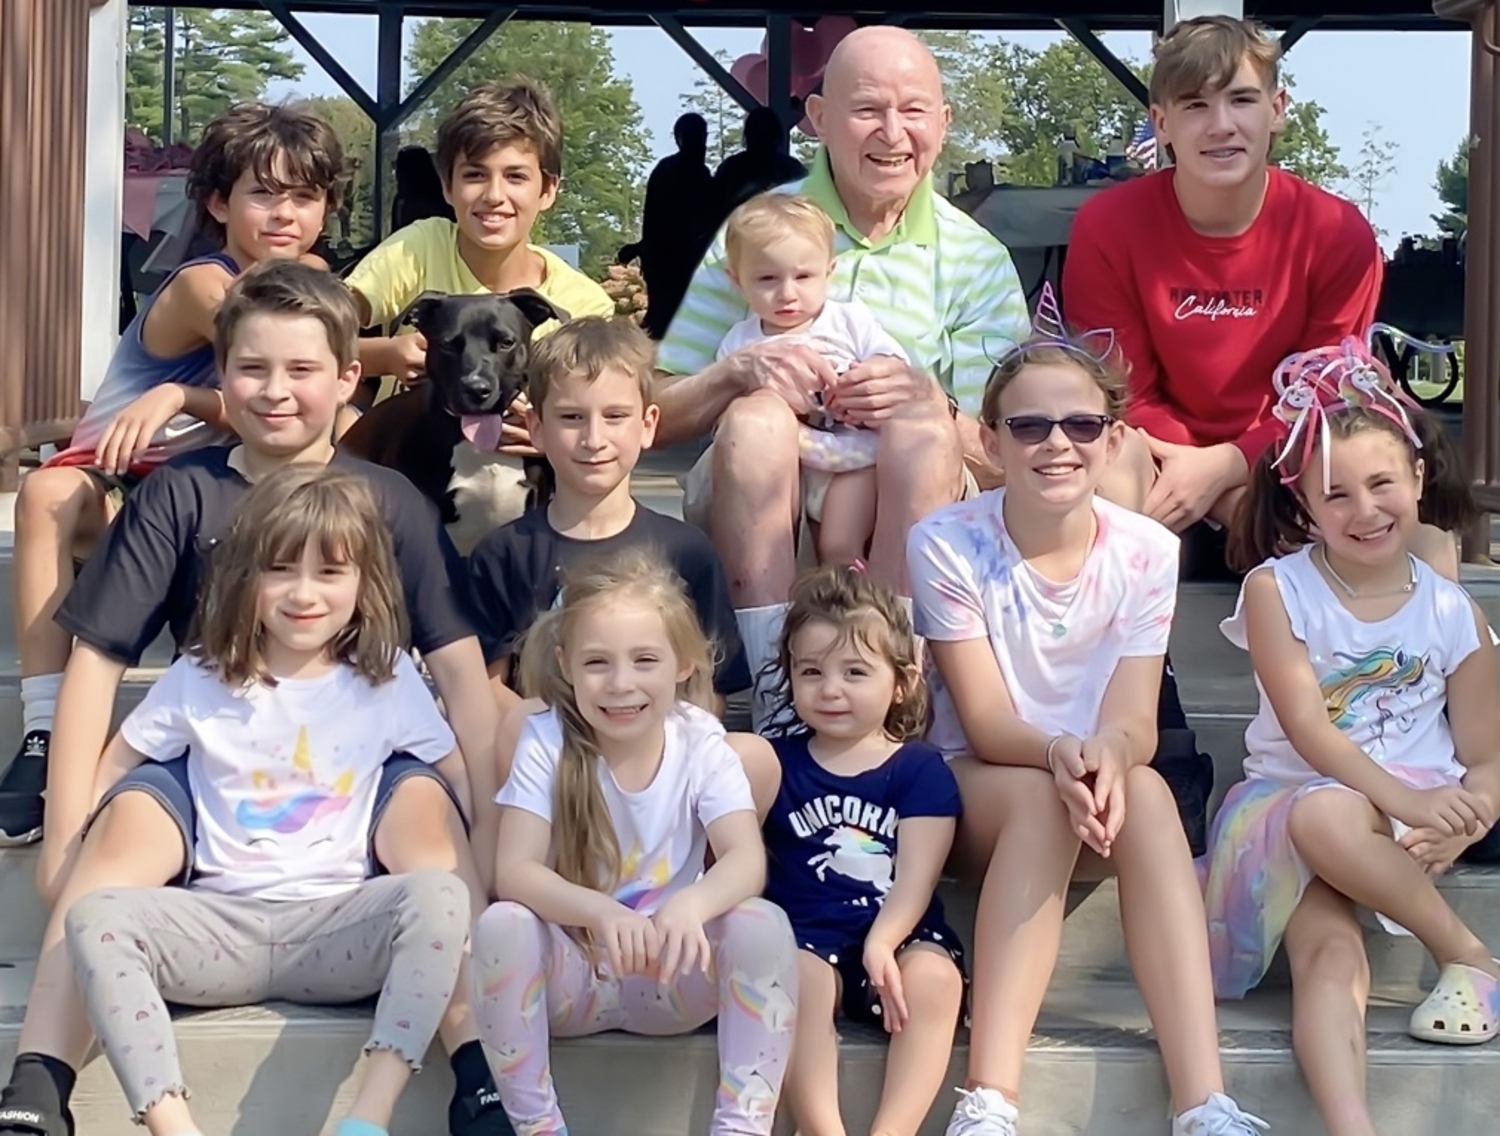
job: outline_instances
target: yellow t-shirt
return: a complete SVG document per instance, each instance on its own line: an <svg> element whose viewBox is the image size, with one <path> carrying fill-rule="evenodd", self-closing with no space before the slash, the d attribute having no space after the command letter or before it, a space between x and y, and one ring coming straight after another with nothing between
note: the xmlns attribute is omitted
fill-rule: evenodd
<svg viewBox="0 0 1500 1136"><path fill-rule="evenodd" d="M423 291L430 290L446 294L479 294L487 291L458 253L457 224L443 217L420 220L394 233L373 250L351 272L346 283L369 304L372 325L388 325ZM544 261L545 275L537 291L573 317L613 314L616 306L601 286L546 249L530 246ZM558 326L555 320L536 328L536 335L546 334Z"/></svg>

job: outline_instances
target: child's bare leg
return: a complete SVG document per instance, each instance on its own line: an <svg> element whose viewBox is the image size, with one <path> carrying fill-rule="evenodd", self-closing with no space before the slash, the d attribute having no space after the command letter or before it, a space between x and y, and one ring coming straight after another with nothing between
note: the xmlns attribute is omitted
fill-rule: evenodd
<svg viewBox="0 0 1500 1136"><path fill-rule="evenodd" d="M991 765L965 756L951 761L965 807L955 846L955 857L963 871L984 873L975 928L968 1086L992 1088L1017 1101L1027 1045L1055 965L1061 938L1066 893L1080 845L1070 826L1052 776L1043 770Z"/></svg>
<svg viewBox="0 0 1500 1136"><path fill-rule="evenodd" d="M75 867L64 884L44 935L16 1052L47 1054L77 1069L85 1060L93 1035L64 940L66 914L79 898L107 887L162 887L182 874L186 860L182 836L171 816L148 791L120 793L103 808L83 840Z"/></svg>
<svg viewBox="0 0 1500 1136"><path fill-rule="evenodd" d="M413 1075L411 1067L403 1057L389 1049L376 1049L369 1053L366 1061L363 1078L348 1114L350 1118L369 1122L383 1129L388 1127L398 1100Z"/></svg>
<svg viewBox="0 0 1500 1136"><path fill-rule="evenodd" d="M1330 1136L1376 1136L1366 1097L1366 1010L1370 986L1370 972L1362 932L1352 902L1316 878L1308 887L1288 923L1283 940L1291 966L1293 986L1293 1045L1297 1059Z"/></svg>
<svg viewBox="0 0 1500 1136"><path fill-rule="evenodd" d="M891 1036L880 1105L871 1128L871 1136L915 1136L946 1078L963 988L961 973L946 952L919 942L904 950L899 959L904 995L910 1016L903 1030ZM801 986L798 997L806 997L806 986Z"/></svg>
<svg viewBox="0 0 1500 1136"><path fill-rule="evenodd" d="M821 564L846 565L865 558L874 529L876 514L876 479L874 467L832 475L825 493L817 536L818 558Z"/></svg>
<svg viewBox="0 0 1500 1136"><path fill-rule="evenodd" d="M1126 775L1126 819L1111 854L1118 874L1122 925L1129 958L1153 1024L1164 1063L1176 1114L1195 1108L1223 1089L1206 922L1201 890L1174 799L1162 778L1147 766L1135 766Z"/></svg>
<svg viewBox="0 0 1500 1136"><path fill-rule="evenodd" d="M72 645L69 636L52 618L74 580L73 560L76 553L86 553L109 522L107 500L100 486L87 472L78 468L37 469L23 480L15 510L15 610L17 641L23 677L61 673Z"/></svg>
<svg viewBox="0 0 1500 1136"><path fill-rule="evenodd" d="M839 996L839 977L834 968L821 958L805 950L798 952L798 1003L792 1057L787 1067L783 1091L799 1136L845 1136L838 1095L838 1040L833 1019Z"/></svg>
<svg viewBox="0 0 1500 1136"><path fill-rule="evenodd" d="M1440 967L1452 963L1466 964L1497 976L1500 972L1484 943L1465 926L1418 863L1390 837L1389 822L1361 795L1329 788L1305 795L1293 804L1288 825L1293 844L1312 872L1345 897L1376 911L1411 931L1426 947Z"/></svg>
<svg viewBox="0 0 1500 1136"><path fill-rule="evenodd" d="M1142 511L1147 497L1157 477L1157 467L1145 440L1137 430L1126 427L1124 444L1115 459L1106 469L1097 487L1097 493L1106 499L1138 513Z"/></svg>
<svg viewBox="0 0 1500 1136"><path fill-rule="evenodd" d="M168 1094L146 1110L141 1121L151 1136L186 1136L198 1131L185 1099L180 1095Z"/></svg>

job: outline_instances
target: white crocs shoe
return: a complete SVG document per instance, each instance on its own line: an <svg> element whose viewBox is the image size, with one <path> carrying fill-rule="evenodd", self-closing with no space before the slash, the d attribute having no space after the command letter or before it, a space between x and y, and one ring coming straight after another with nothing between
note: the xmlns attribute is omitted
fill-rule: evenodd
<svg viewBox="0 0 1500 1136"><path fill-rule="evenodd" d="M970 1090L958 1090L960 1099L955 1108L946 1130L946 1136L1017 1136L1018 1110L997 1090L983 1087Z"/></svg>
<svg viewBox="0 0 1500 1136"><path fill-rule="evenodd" d="M1270 1127L1265 1121L1241 1110L1234 1100L1221 1093L1214 1093L1205 1103L1174 1118L1172 1126L1172 1136L1256 1136L1257 1132L1268 1131Z"/></svg>

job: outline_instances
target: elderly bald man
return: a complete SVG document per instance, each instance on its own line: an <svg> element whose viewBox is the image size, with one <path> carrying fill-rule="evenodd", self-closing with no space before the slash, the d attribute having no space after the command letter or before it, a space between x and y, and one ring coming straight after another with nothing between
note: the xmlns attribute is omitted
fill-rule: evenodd
<svg viewBox="0 0 1500 1136"><path fill-rule="evenodd" d="M848 423L878 429L876 525L868 557L870 574L906 596L905 540L909 528L929 512L1002 480L983 455L976 415L994 352L1026 335L1030 321L1020 281L1005 246L935 192L931 175L951 118L936 60L922 42L906 30L880 26L858 29L838 44L826 67L822 94L809 97L806 111L823 143L806 180L782 188L812 197L836 223L836 256L830 298L862 300L909 354L911 366L885 355L854 366L840 377L808 346L775 337L715 362L719 342L749 310L729 279L722 233L701 264L658 353L659 445L713 433L713 444L685 480L685 516L708 531L725 565L752 669L770 662L796 566L800 522L816 523L800 475L796 426L818 392L835 391L836 414Z"/></svg>

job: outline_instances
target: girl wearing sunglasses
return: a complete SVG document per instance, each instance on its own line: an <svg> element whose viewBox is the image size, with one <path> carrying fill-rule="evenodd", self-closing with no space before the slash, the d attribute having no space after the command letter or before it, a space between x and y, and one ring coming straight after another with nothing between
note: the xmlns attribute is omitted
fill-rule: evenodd
<svg viewBox="0 0 1500 1136"><path fill-rule="evenodd" d="M1223 1093L1204 906L1176 802L1167 784L1149 764L1157 746L1155 713L1176 594L1178 539L1166 527L1097 496L1095 487L1122 451L1122 378L1110 361L1062 335L1036 336L1001 360L988 381L980 417L986 453L1006 472L1006 486L936 512L913 528L907 545L916 632L925 636L935 673L932 742L942 749L959 784L964 807L952 858L959 873L984 879L976 921L968 1078L947 1130L948 1136L1016 1136L1021 1073L1027 1045L1057 958L1068 883L1076 869L1093 877L1117 871L1127 947L1160 1047L1171 1090L1172 1136L1253 1136L1266 1127Z"/></svg>

